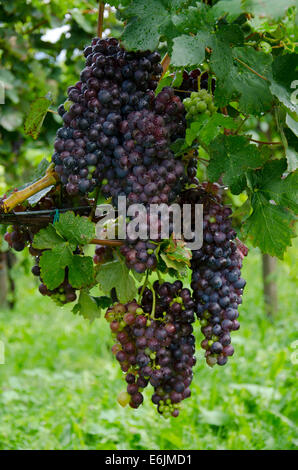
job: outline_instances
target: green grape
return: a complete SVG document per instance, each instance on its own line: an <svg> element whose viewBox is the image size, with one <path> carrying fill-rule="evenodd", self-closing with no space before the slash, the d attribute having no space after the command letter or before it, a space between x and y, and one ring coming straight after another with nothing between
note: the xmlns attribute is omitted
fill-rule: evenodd
<svg viewBox="0 0 298 470"><path fill-rule="evenodd" d="M196 104L196 108L198 112L198 113L202 113L207 110L207 106L206 102L202 101L199 101L197 105Z"/></svg>

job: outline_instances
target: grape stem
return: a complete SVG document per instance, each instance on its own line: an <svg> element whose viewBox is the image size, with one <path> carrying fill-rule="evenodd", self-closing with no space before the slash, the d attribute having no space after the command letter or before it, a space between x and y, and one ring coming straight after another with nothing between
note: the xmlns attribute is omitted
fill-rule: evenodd
<svg viewBox="0 0 298 470"><path fill-rule="evenodd" d="M100 38L102 38L103 28L103 21L104 15L105 3L101 2L99 2L98 16L97 29L97 36Z"/></svg>
<svg viewBox="0 0 298 470"><path fill-rule="evenodd" d="M138 300L138 304L140 304L143 296L143 294L148 282L149 272L149 270L147 270L146 273L146 277L140 293Z"/></svg>
<svg viewBox="0 0 298 470"><path fill-rule="evenodd" d="M53 163L48 168L44 177L22 190L14 192L6 199L2 201L3 209L5 213L10 211L33 195L44 189L57 184L58 180L58 176L55 172Z"/></svg>
<svg viewBox="0 0 298 470"><path fill-rule="evenodd" d="M120 240L108 240L94 239L90 241L89 244L93 244L97 245L108 246L114 247L121 246L125 243L124 242Z"/></svg>
<svg viewBox="0 0 298 470"><path fill-rule="evenodd" d="M154 321L156 319L155 316L156 300L156 294L154 289L150 283L148 283L149 286L153 296L152 308L151 313L151 317Z"/></svg>
<svg viewBox="0 0 298 470"><path fill-rule="evenodd" d="M170 65L171 58L170 57L167 53L163 58L161 62L161 64L163 68L163 72L161 76L161 80L167 71Z"/></svg>

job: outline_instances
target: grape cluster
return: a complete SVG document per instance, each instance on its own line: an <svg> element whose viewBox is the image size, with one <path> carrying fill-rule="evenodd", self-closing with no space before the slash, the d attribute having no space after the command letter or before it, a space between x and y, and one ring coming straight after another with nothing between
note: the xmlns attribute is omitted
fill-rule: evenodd
<svg viewBox="0 0 298 470"><path fill-rule="evenodd" d="M204 88L198 92L192 92L190 96L183 101L183 103L187 112L186 117L187 119L191 119L195 118L199 114L203 113L209 115L213 114L217 109L213 102L213 98Z"/></svg>
<svg viewBox="0 0 298 470"><path fill-rule="evenodd" d="M17 251L22 251L29 246L29 252L35 259L35 264L32 269L33 275L40 278L41 283L39 286L39 291L42 295L51 297L59 306L76 300L76 290L69 284L67 270L65 272L65 278L62 284L57 288L53 290L48 289L41 278L39 263L40 257L44 251L33 248L32 244L35 234L48 225L48 220L43 221L42 217L32 225L35 216L31 215L28 220L30 226L25 223L11 226L4 236L4 238L11 248ZM25 220L26 212L36 212L56 209L59 204L63 209L73 205L78 205L82 209L81 213L88 216L90 209L91 201L84 197L80 197L75 201L68 194L63 192L61 196L62 201L60 205L60 196L54 189L36 203L33 207L29 206L18 205L13 211L17 214L22 212Z"/></svg>
<svg viewBox="0 0 298 470"><path fill-rule="evenodd" d="M190 72L184 71L183 74L183 80L180 86L176 92L176 95L183 99L186 97L186 93L192 92L196 92L203 89L208 90L209 73L206 71L202 73L200 69L195 69ZM211 80L211 90L214 94L216 81L214 77Z"/></svg>
<svg viewBox="0 0 298 470"><path fill-rule="evenodd" d="M142 240L131 241L128 239L124 245L120 249L121 254L125 257L126 264L129 268L133 269L138 273L144 273L148 269L152 270L156 268L157 264L157 259L155 253L156 248L157 250L157 244L149 240L146 241Z"/></svg>
<svg viewBox="0 0 298 470"><path fill-rule="evenodd" d="M241 272L243 253L238 248L235 240L236 234L232 228L230 216L232 212L230 208L221 204L220 188L215 184L211 185L207 184L185 192L182 197L183 203L193 204L198 203L203 204L204 217L203 221L204 241L201 249L193 251L191 264L192 272L192 280L191 285L193 292L193 297L196 304L196 312L201 324L201 330L205 337L201 344L204 350L207 364L211 366L216 364L221 365L226 364L228 357L233 355L234 349L231 343L230 332L239 329L240 325L238 319L238 305L242 303L242 295L246 282L241 277Z"/></svg>
<svg viewBox="0 0 298 470"><path fill-rule="evenodd" d="M93 38L91 46L85 47L86 66L81 73L80 81L68 89L68 101L66 106L59 106L59 112L63 119L65 125L58 130L54 146L55 150L52 160L63 184L70 195L90 193L97 185L102 185L103 194L108 197L112 197L115 203L118 195L125 195L129 202L142 201L147 202L158 190L152 177L156 173L163 179L164 194L168 194L176 183L181 173L180 166L174 163L172 171L168 169L166 161L175 159L168 147L170 141L183 134L184 130L183 104L171 89L164 90L155 98L154 91L161 73L160 55L156 52L145 52L135 53L125 51L114 38L105 39ZM170 184L166 183L166 174L171 171Z"/></svg>
<svg viewBox="0 0 298 470"><path fill-rule="evenodd" d="M22 227L15 226L11 226L11 231L7 231L4 236L4 240L7 242L10 247L11 248L18 252L23 251L27 245L30 241L30 235L27 230L26 230Z"/></svg>
<svg viewBox="0 0 298 470"><path fill-rule="evenodd" d="M181 161L176 160L169 147L171 142L184 133L184 107L171 88L167 87L157 97L153 104L153 110L145 109L141 111L135 111L129 114L126 119L121 122L120 129L123 140L123 145L116 148L114 154L114 165L119 165L126 179L122 181L118 176L117 169L109 172L109 177L106 184L102 188L103 195L112 196L115 204L119 195L126 196L128 204L142 203L146 205L153 203L167 203L173 201L185 176L184 166Z"/></svg>
<svg viewBox="0 0 298 470"><path fill-rule="evenodd" d="M166 417L172 416L177 417L179 413L180 402L191 395L189 387L192 380L192 368L195 364L194 351L195 338L192 334L193 329L191 325L194 321L194 304L189 289L183 289L181 281L177 281L173 284L167 283L160 284L156 282L153 287L153 292L146 287L143 292L141 306L134 301L125 305L117 304L107 310L106 317L110 324L111 329L117 340L112 349L123 371L126 375L127 388L126 392L121 392L118 398L119 403L124 406L129 403L132 408L138 408L143 402L142 390L150 383L154 388L152 399L153 403L157 405L158 412Z"/></svg>
<svg viewBox="0 0 298 470"><path fill-rule="evenodd" d="M187 156L187 181L188 185L198 185L199 181L197 177L198 165L198 159L197 161L198 152L197 150L193 150L193 155L190 159L188 155Z"/></svg>

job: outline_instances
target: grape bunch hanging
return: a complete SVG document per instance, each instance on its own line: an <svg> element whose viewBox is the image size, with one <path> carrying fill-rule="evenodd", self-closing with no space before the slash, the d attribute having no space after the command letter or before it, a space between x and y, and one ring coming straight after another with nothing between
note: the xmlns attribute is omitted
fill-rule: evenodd
<svg viewBox="0 0 298 470"><path fill-rule="evenodd" d="M68 100L57 108L64 125L57 130L52 161L61 186L42 198L34 208L20 205L16 207L15 212L46 210L67 207L87 207L80 215L94 217L94 202L87 197L95 190L117 207L119 196L125 196L128 206L137 203L144 204L148 211L145 227L150 225L149 204L188 204L194 209L194 204L204 204L204 245L198 250L193 250L190 267L192 274L190 288L184 287L181 281L167 282L160 271L159 251L163 239L130 239L129 234L119 249L97 245L93 260L97 271L106 263L120 258L133 273L146 274L146 280L142 279L138 297L126 303L119 302L115 293L111 294L113 302L106 311L105 318L109 322L114 342L112 351L125 377L126 389L118 394L118 403L136 409L144 402L144 388L152 387L151 400L163 417L178 417L182 401L191 396L191 385L196 358L193 325L197 316L204 338L201 342L208 366L224 365L234 352L230 334L240 328L238 307L241 303L245 282L241 277L242 258L246 254L231 225L231 209L224 204L224 195L220 185L200 182L197 177L198 163L198 150L192 149L185 155L175 156L171 146L178 139L184 139L188 122L200 114L211 115L218 111L212 97L216 81L200 70L184 72L182 84L178 90L168 87L155 94L163 70L158 52L130 52L125 50L115 38L101 39L95 37L90 45L83 50L86 62L79 81L67 90ZM48 223L30 227L24 223L12 227L5 235L5 239L16 251L22 251L27 245L36 262L31 272L41 280L39 293L52 297L60 306L78 299L78 291L71 285L67 266L63 282L55 289L49 289L41 276L40 261L43 251L33 248L34 235ZM150 283L151 274L157 272L160 280ZM76 246L72 254L83 255L82 247ZM175 235L170 221L170 236ZM160 226L158 222L157 231L160 235Z"/></svg>

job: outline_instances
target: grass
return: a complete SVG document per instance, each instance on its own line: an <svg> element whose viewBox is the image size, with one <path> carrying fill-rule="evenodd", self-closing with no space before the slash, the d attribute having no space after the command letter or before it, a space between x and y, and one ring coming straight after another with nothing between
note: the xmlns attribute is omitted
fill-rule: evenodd
<svg viewBox="0 0 298 470"><path fill-rule="evenodd" d="M293 342L298 339L295 298L296 281L290 263L280 263L278 277L280 310L273 322L266 318L263 305L260 254L252 249L244 267L244 276L248 282L240 312L241 330L233 334L233 343L237 352L225 367L211 369L204 363L202 350L198 349L191 399L185 400L183 411L178 419L166 420L159 416L151 404L149 390L144 405L139 410L123 409L116 402L117 393L124 388L123 378L110 351L112 343L108 326L103 318L91 324L73 315L69 308L57 309L50 299L40 298L33 280L23 276L18 276L18 303L14 312L0 309L0 338L5 344L5 365L0 365L0 449L163 449L294 449L298 447L297 422L297 365L293 365ZM198 344L202 334L197 332Z"/></svg>

